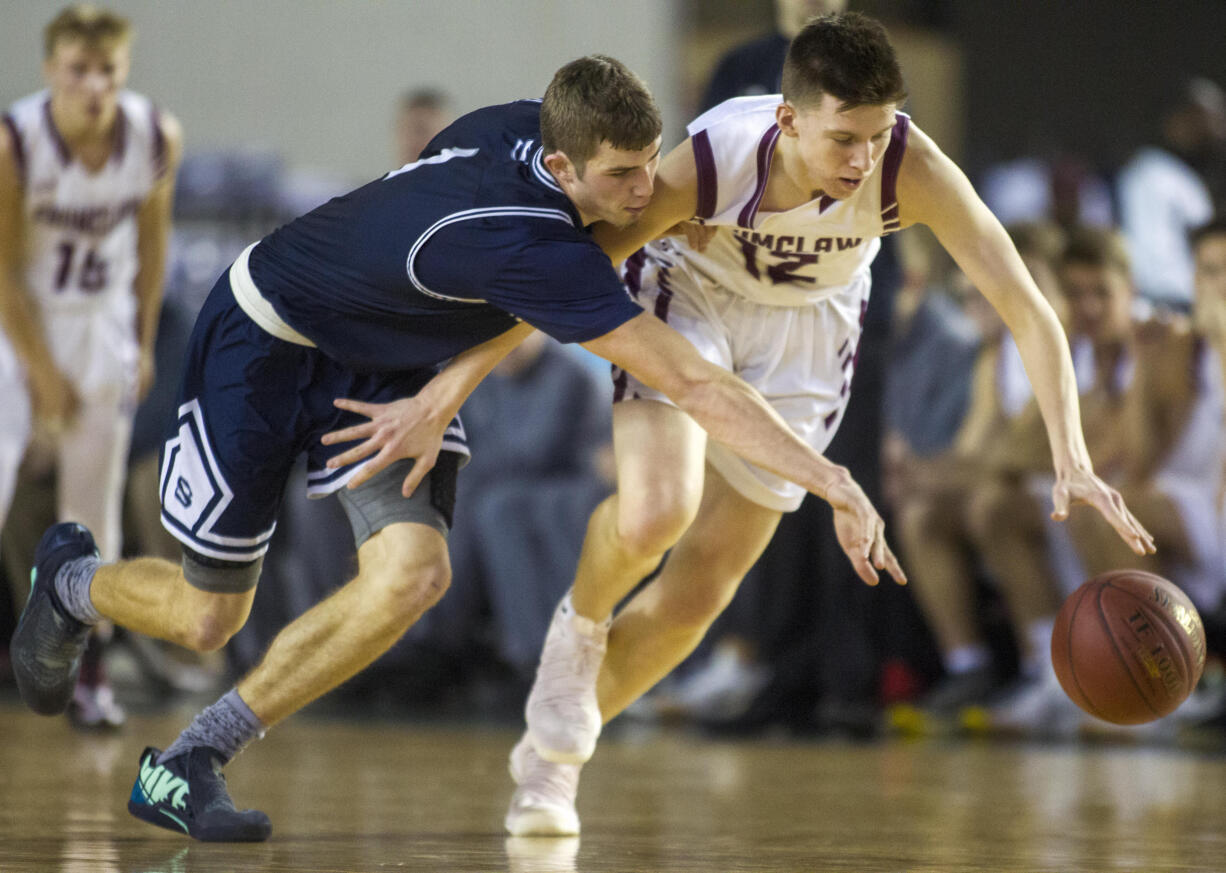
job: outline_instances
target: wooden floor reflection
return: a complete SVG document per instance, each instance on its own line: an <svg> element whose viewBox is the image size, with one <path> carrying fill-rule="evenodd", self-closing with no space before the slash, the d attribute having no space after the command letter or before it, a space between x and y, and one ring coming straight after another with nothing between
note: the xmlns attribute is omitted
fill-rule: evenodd
<svg viewBox="0 0 1226 873"><path fill-rule="evenodd" d="M124 807L142 746L168 743L182 723L181 717L138 718L117 738L73 734L61 719L42 719L9 705L0 709L0 868L5 873L229 873L263 871L350 873L505 871L520 873L679 871L841 871L847 873L1057 871L1226 871L1226 757L1136 748L1050 748L1000 745L884 742L876 744L710 743L680 733L609 741L586 769L580 803L584 834L581 840L505 839L500 824L510 788L504 760L515 736L499 729L375 725L299 719L280 727L243 755L229 771L229 785L240 805L264 808L274 820L273 838L263 845L201 845L130 819Z"/></svg>

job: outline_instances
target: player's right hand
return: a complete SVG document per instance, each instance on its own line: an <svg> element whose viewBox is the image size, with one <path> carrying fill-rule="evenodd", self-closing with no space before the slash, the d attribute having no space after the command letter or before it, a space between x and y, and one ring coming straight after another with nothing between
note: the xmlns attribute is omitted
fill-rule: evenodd
<svg viewBox="0 0 1226 873"><path fill-rule="evenodd" d="M28 383L30 391L32 410L35 421L50 434L57 435L66 430L75 419L80 407L80 399L74 385L56 366L46 366L29 371Z"/></svg>
<svg viewBox="0 0 1226 873"><path fill-rule="evenodd" d="M703 252L716 231L716 227L703 224L697 221L684 221L670 227L665 233L666 236L683 236L688 247L695 252Z"/></svg>
<svg viewBox="0 0 1226 873"><path fill-rule="evenodd" d="M360 444L329 459L327 463L328 468L335 469L373 456L348 483L348 489L356 488L397 460L404 458L414 459L414 465L402 483L402 495L409 498L436 462L450 417L440 424L430 413L430 408L417 397L410 397L384 404L377 404L342 398L333 400L336 407L367 417L370 421L324 434L321 440L325 445L361 440Z"/></svg>
<svg viewBox="0 0 1226 873"><path fill-rule="evenodd" d="M878 570L885 571L900 585L907 584L907 578L885 538L884 522L860 487L846 470L824 496L833 508L835 529L839 543L861 579L868 585L875 586L879 583Z"/></svg>

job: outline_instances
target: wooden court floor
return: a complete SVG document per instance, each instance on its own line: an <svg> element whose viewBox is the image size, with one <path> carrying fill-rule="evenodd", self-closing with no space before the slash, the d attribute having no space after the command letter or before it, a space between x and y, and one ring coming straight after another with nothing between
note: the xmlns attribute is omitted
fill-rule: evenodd
<svg viewBox="0 0 1226 873"><path fill-rule="evenodd" d="M133 820L124 808L142 746L166 744L183 724L183 716L139 717L118 737L87 736L72 732L62 720L40 718L10 704L0 708L0 870L4 873L231 873L263 871L350 873L619 871L844 871L848 873L1102 871L1226 871L1226 756L1130 747L1046 747L981 743L883 741L878 743L711 742L680 732L609 739L585 770L579 808L585 830L581 839L506 839L500 826L510 788L504 760L515 735L503 729L348 722L300 717L279 727L241 756L227 772L238 805L262 807L274 820L273 838L261 845L201 844Z"/></svg>

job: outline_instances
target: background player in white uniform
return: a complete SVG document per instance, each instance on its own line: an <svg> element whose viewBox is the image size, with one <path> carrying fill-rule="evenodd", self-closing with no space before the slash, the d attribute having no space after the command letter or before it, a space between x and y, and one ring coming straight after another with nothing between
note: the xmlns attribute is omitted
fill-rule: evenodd
<svg viewBox="0 0 1226 873"><path fill-rule="evenodd" d="M753 383L800 435L818 450L825 448L844 410L869 283L868 266L883 234L916 223L926 223L1013 330L1043 411L1058 478L1053 494L1057 517L1065 517L1071 502L1087 502L1099 510L1138 555L1152 551L1152 541L1115 492L1094 474L1079 425L1076 385L1063 331L1007 237L958 168L897 109L905 96L901 75L883 28L863 15L824 16L807 26L793 42L783 76L783 97L736 99L720 105L690 126L691 138L662 160L653 201L637 226L597 235L616 263L676 223L697 216L716 229L704 252L681 242L658 243L626 263L627 286L643 305L688 337L704 355ZM619 373L613 432L618 461L618 491L593 513L572 592L555 614L527 709L528 732L512 753L511 770L518 785L506 821L512 834L566 834L579 830L574 804L580 764L592 754L601 726L663 677L693 649L770 539L782 513L796 507L802 495L793 485L731 457L676 407ZM905 580L892 555L862 551L852 560L865 583L877 584L875 567ZM664 569L611 620L614 607L672 548ZM850 532L837 529L846 550Z"/></svg>
<svg viewBox="0 0 1226 873"><path fill-rule="evenodd" d="M54 439L58 478L57 517L83 522L95 531L103 558L118 558L126 457L136 403L151 384L154 340L160 305L175 169L181 148L181 132L174 118L159 114L147 98L123 89L130 67L131 28L123 17L91 7L67 7L46 27L44 73L48 89L17 101L4 115L0 135L0 407L5 410L0 431L0 527L5 518L23 452L37 430Z"/></svg>

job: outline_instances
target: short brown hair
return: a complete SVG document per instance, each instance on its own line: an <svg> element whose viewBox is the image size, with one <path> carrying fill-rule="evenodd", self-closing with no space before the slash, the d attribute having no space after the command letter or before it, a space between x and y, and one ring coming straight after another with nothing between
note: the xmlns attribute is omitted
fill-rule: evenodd
<svg viewBox="0 0 1226 873"><path fill-rule="evenodd" d="M107 43L123 43L131 40L132 30L129 20L116 13L90 4L77 4L65 8L44 28L44 50L46 59L51 57L58 42L65 39L80 39L92 48Z"/></svg>
<svg viewBox="0 0 1226 873"><path fill-rule="evenodd" d="M660 111L644 82L618 60L602 55L592 55L570 62L557 71L545 93L540 114L542 144L546 154L561 151L570 159L581 177L587 161L594 156L602 142L606 141L617 149L638 150L647 147L660 135L662 128Z"/></svg>
<svg viewBox="0 0 1226 873"><path fill-rule="evenodd" d="M810 21L791 42L782 71L782 97L795 105L816 106L827 93L843 102L846 108L900 104L907 98L906 86L893 48L884 27L876 20L859 13L849 12L821 16Z"/></svg>
<svg viewBox="0 0 1226 873"><path fill-rule="evenodd" d="M1059 259L1059 266L1079 265L1113 270L1125 277L1131 277L1131 266L1129 253L1123 237L1119 232L1105 228L1089 227L1081 227L1072 231Z"/></svg>

